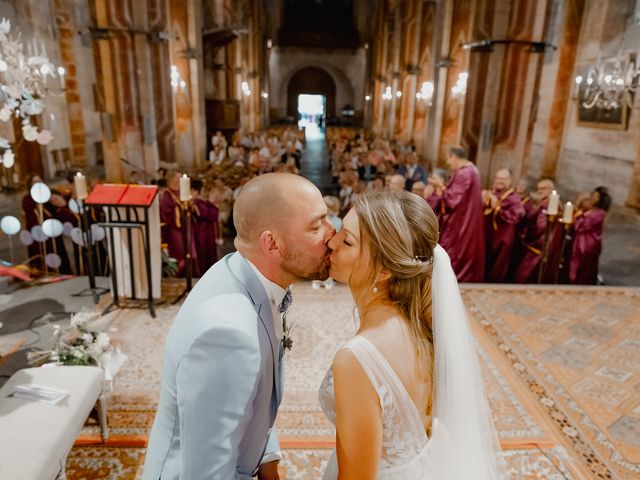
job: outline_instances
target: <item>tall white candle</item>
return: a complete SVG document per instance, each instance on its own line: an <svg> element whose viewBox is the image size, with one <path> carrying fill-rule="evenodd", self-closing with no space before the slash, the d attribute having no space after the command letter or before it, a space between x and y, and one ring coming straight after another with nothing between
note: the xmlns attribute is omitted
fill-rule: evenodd
<svg viewBox="0 0 640 480"><path fill-rule="evenodd" d="M573 223L573 219L574 205L570 202L566 202L563 213L563 222L566 223Z"/></svg>
<svg viewBox="0 0 640 480"><path fill-rule="evenodd" d="M88 195L87 191L87 187L86 178L82 173L78 172L74 179L74 183L76 191L76 195L77 199L82 200L86 199Z"/></svg>
<svg viewBox="0 0 640 480"><path fill-rule="evenodd" d="M180 179L180 201L187 201L191 199L191 191L190 178L184 173Z"/></svg>
<svg viewBox="0 0 640 480"><path fill-rule="evenodd" d="M549 198L549 201L547 209L547 214L552 215L558 215L560 197L559 197L558 193L554 190L551 194Z"/></svg>

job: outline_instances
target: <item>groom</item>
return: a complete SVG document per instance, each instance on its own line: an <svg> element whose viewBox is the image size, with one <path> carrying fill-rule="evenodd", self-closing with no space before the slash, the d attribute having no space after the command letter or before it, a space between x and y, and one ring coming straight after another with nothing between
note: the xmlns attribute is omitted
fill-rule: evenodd
<svg viewBox="0 0 640 480"><path fill-rule="evenodd" d="M278 479L277 463L280 458L278 441L273 425L282 396L282 377L283 337L281 312L290 302L289 285L303 279L327 279L330 251L326 245L335 232L327 218L327 209L320 192L311 182L298 175L275 173L256 177L244 186L234 206L234 223L238 233L235 242L237 253L227 255L206 272L191 292L178 313L166 340L160 401L149 441L144 469L143 480L231 480L248 479L256 475L261 480Z"/></svg>

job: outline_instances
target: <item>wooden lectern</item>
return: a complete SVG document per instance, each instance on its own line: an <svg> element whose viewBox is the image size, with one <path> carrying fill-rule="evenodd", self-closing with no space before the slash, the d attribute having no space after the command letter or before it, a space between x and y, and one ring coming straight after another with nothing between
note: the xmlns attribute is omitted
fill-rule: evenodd
<svg viewBox="0 0 640 480"><path fill-rule="evenodd" d="M103 315L114 307L119 307L119 295L136 300L146 298L151 316L155 317L154 298L161 298L161 263L159 202L157 196L158 186L139 185L99 184L91 192L85 201L87 205L104 208L107 221L97 224L107 230L113 302L104 310Z"/></svg>

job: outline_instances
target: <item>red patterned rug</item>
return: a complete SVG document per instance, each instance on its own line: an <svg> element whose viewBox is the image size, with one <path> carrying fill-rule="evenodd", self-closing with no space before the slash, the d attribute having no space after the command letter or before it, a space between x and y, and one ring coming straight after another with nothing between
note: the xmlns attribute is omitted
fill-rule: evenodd
<svg viewBox="0 0 640 480"><path fill-rule="evenodd" d="M630 290L608 290L603 294L581 290L467 286L462 289L478 344L483 373L503 448L503 455L512 479L634 478L637 459L635 420L640 416L639 359L635 356L640 329L638 292ZM313 290L308 283L295 286L295 299L289 317L293 322L293 349L286 355L285 384L287 390L276 422L285 456L281 466L282 479L319 479L333 446L334 430L318 407L317 389L336 351L355 331L352 300L346 288L338 286L331 290ZM97 478L118 478L134 480L140 476L147 436L152 424L159 393L164 339L179 307L170 305L159 308L155 320L144 310L118 310L114 315L115 336L128 359L115 381L109 416L111 436L108 443L102 445L97 424L93 421L86 425L69 457L67 472L70 480ZM591 383L581 379L591 377L612 387L604 396L588 399L595 394ZM586 352L598 361L580 370L575 352ZM594 327L604 322L593 317L607 320L615 334L611 336ZM628 395L616 394L614 387L624 390ZM623 374L634 368L632 377ZM583 372L572 377L567 372ZM566 306L560 315L558 305Z"/></svg>

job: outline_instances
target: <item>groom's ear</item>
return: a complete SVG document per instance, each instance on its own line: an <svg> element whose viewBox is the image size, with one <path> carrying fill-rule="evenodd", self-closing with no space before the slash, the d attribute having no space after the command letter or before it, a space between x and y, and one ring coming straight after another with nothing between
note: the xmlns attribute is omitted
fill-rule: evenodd
<svg viewBox="0 0 640 480"><path fill-rule="evenodd" d="M277 244L276 239L272 231L267 230L262 232L259 238L259 243L261 251L266 255L271 256L278 253L279 248Z"/></svg>

